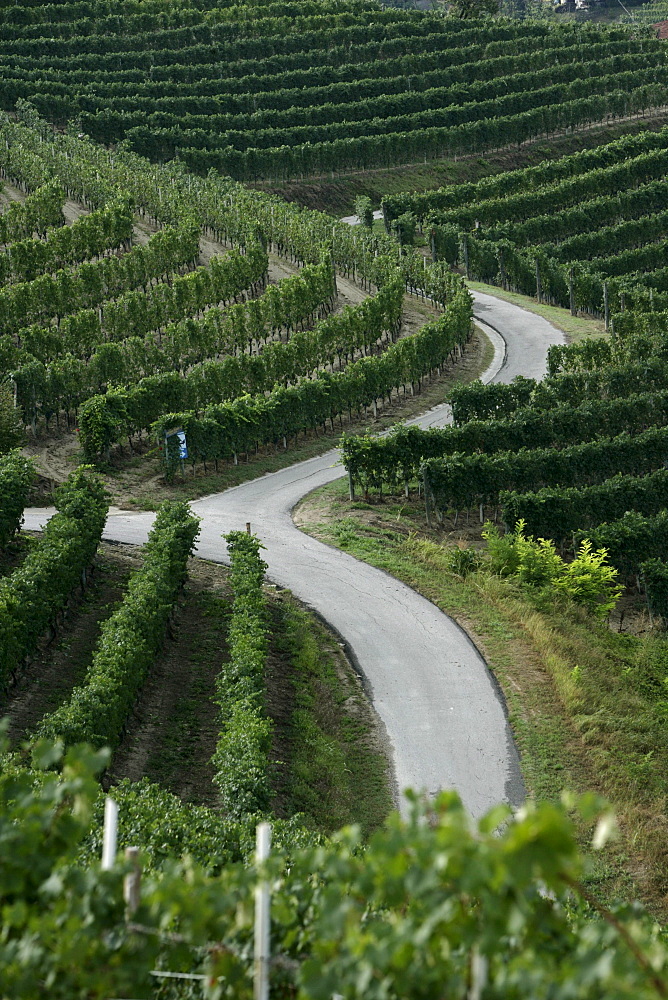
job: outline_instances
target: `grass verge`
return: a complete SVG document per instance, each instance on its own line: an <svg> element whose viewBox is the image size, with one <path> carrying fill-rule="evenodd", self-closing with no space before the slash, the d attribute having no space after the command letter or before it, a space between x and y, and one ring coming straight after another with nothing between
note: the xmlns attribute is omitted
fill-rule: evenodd
<svg viewBox="0 0 668 1000"><path fill-rule="evenodd" d="M523 774L530 794L547 799L557 798L564 789L597 791L614 803L623 835L614 849L591 859L590 882L604 899L639 896L664 920L668 912L668 819L665 806L668 789L668 694L665 678L668 674L668 645L663 637L651 634L641 637L612 631L567 600L522 588L483 570L462 578L451 570L450 556L459 539L427 528L419 501L408 500L350 504L344 484L339 481L309 495L296 510L295 522L316 537L392 574L424 595L465 628L483 654L502 687L507 702L511 725L521 753Z"/></svg>

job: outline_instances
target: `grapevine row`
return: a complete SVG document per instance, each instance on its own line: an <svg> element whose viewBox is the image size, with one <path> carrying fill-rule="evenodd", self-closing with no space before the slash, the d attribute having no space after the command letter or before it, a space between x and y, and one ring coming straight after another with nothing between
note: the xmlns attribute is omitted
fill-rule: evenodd
<svg viewBox="0 0 668 1000"><path fill-rule="evenodd" d="M17 450L13 450L0 457L0 550L4 548L20 528L24 509L35 474L34 464Z"/></svg>
<svg viewBox="0 0 668 1000"><path fill-rule="evenodd" d="M187 560L192 552L199 529L199 520L191 515L187 503L167 501L160 507L143 553L143 565L132 576L121 604L103 624L95 653L82 685L75 688L68 702L63 703L40 723L36 736L62 740L67 747L85 741L96 746L117 746L130 711L160 648L176 600L186 578Z"/></svg>
<svg viewBox="0 0 668 1000"><path fill-rule="evenodd" d="M84 262L76 268L59 270L53 274L45 274L29 282L22 282L0 288L0 333L14 333L20 326L61 318L77 310L93 307L133 287L144 286L182 266L192 265L199 255L199 230L197 226L186 224L179 228L166 227L153 235L146 246L136 246L121 257L104 257L94 262Z"/></svg>
<svg viewBox="0 0 668 1000"><path fill-rule="evenodd" d="M216 681L216 700L221 712L221 732L212 761L215 768L214 781L221 791L226 814L234 818L268 810L270 798L268 762L271 740L271 725L265 710L265 678L268 649L268 623L262 584L266 565L260 555L261 544L257 538L240 531L232 531L225 535L230 557L233 600L228 636L230 659L223 667Z"/></svg>
<svg viewBox="0 0 668 1000"><path fill-rule="evenodd" d="M46 240L26 239L10 243L0 257L0 283L32 281L39 275L101 255L106 251L129 247L133 230L133 209L127 198L119 200L75 221L72 225L46 231Z"/></svg>
<svg viewBox="0 0 668 1000"><path fill-rule="evenodd" d="M76 413L81 403L104 390L108 384L131 385L149 376L169 372L171 381L176 371L182 375L191 366L218 354L250 353L254 344L275 334L282 326L288 329L309 321L315 312L326 313L331 307L333 299L331 266L328 261L320 265L307 265L300 274L284 279L276 286L270 286L262 297L228 307L215 307L207 310L201 319L190 318L168 325L160 336L160 345L151 334L143 340L136 336L119 343L101 342L86 360L68 354L47 364L33 361L13 370L12 375L16 388L17 404L22 411L24 423L34 426L39 415L45 419L47 426L53 415L58 419L61 411Z"/></svg>
<svg viewBox="0 0 668 1000"><path fill-rule="evenodd" d="M522 492L546 486L589 484L601 482L617 472L638 475L663 467L668 443L668 427L651 428L635 436L623 434L616 437L572 446L559 451L548 448L494 454L456 455L443 459L428 459L423 465L426 486L438 509L466 510L476 505L498 505L500 493L504 490Z"/></svg>
<svg viewBox="0 0 668 1000"><path fill-rule="evenodd" d="M438 215L442 221L447 213L452 213L452 219L459 219L458 211L473 211L476 205L496 199L500 202L516 195L525 195L527 191L534 191L598 171L616 167L650 152L664 149L668 144L668 129L664 127L656 131L646 131L636 135L625 136L607 144L578 152L555 160L549 160L539 165L501 173L478 181L448 186L432 191L388 195L383 198L382 204L386 225L401 214L411 211L421 223L430 215ZM605 194L611 188L602 186L597 193Z"/></svg>
<svg viewBox="0 0 668 1000"><path fill-rule="evenodd" d="M31 237L35 234L45 235L49 227L59 225L63 222L62 209L64 198L62 190L57 183L53 182L39 186L35 186L35 190L27 196L24 202L11 204L0 217L0 244L5 245Z"/></svg>
<svg viewBox="0 0 668 1000"><path fill-rule="evenodd" d="M536 537L550 538L560 542L571 538L578 529L590 529L605 521L618 520L630 509L645 516L656 514L668 507L668 470L662 468L643 476L616 475L596 485L562 488L546 488L538 491L516 492L500 492L502 519L512 531L520 519L525 522L527 533Z"/></svg>
<svg viewBox="0 0 668 1000"><path fill-rule="evenodd" d="M607 365L599 369L563 372L547 378L540 382L520 376L508 384L498 383L487 385L477 382L452 387L450 399L455 424L461 425L470 420L485 420L491 417L509 416L518 409L530 405L539 409L547 409L562 404L577 406L597 398L627 397L632 394L668 389L668 371L662 357L650 357L645 360Z"/></svg>
<svg viewBox="0 0 668 1000"><path fill-rule="evenodd" d="M211 361L195 367L183 377L173 372L142 379L136 386L110 390L105 394L92 397L81 406L79 414L80 441L87 457L96 458L123 438L148 429L163 413L179 409L197 409L251 392L262 394L277 383L285 385L308 375L339 352L350 351L353 347L378 340L385 334L394 335L400 320L404 288L396 283L383 288L377 295L324 321L313 330L294 334L288 344L271 344L259 355L243 355L218 362Z"/></svg>
<svg viewBox="0 0 668 1000"><path fill-rule="evenodd" d="M39 542L28 553L21 565L11 575L0 580L0 685L5 687L11 678L15 678L24 661L34 654L46 630L54 625L75 587L85 580L85 571L91 563L102 533L108 510L107 495L100 483L84 469L78 469L55 493L57 513L50 519Z"/></svg>
<svg viewBox="0 0 668 1000"><path fill-rule="evenodd" d="M618 89L625 89L626 74L631 72L641 84L650 80L636 76L641 70L652 70L651 82L665 82L657 71L657 54L630 53L604 59L558 63L550 62L541 69L530 70L467 83L444 85L439 71L419 89L411 88L396 90L384 80L362 80L355 87L357 98L335 103L327 99L328 93L298 93L298 106L291 91L271 94L277 105L261 111L229 112L217 101L210 101L207 109L199 97L190 104L182 99L167 100L149 96L143 100L129 99L122 102L103 98L79 103L102 105L103 110L81 115L82 126L97 140L108 142L141 125L150 130L173 130L174 146L198 146L204 138L209 149L231 144L236 149L276 146L377 133L377 120L384 120L388 130L401 131L406 117L411 115L410 128L457 124L483 117L490 101L497 101L496 112L501 115L524 108L525 94L576 81L616 75Z"/></svg>
<svg viewBox="0 0 668 1000"><path fill-rule="evenodd" d="M153 424L153 433L161 443L170 429L180 427L186 432L189 460L192 464L236 459L237 454L251 451L259 445L283 443L287 447L287 439L331 421L347 412L374 405L400 386L420 382L421 378L442 365L466 342L470 334L470 300L464 295L454 299L442 316L388 348L384 354L360 359L339 373L321 372L317 378L273 391L269 396L246 397L216 406L210 406L200 415L190 412L166 414ZM179 457L174 437L169 437L164 455L167 472L172 472L178 467Z"/></svg>
<svg viewBox="0 0 668 1000"><path fill-rule="evenodd" d="M460 427L423 430L416 427L400 428L384 439L371 436L344 436L342 442L342 460L353 482L358 482L366 488L373 486L408 484L418 478L422 462L428 459L482 453L486 454L523 449L562 448L598 437L640 432L650 425L668 424L668 390L610 399L592 399L579 406L563 405L548 409L529 408L520 410L507 419L470 420Z"/></svg>
<svg viewBox="0 0 668 1000"><path fill-rule="evenodd" d="M66 354L86 358L103 343L119 341L149 333L220 302L227 303L250 289L264 284L267 266L267 256L261 245L251 243L244 253L234 249L223 257L213 257L207 266L153 285L129 291L117 298L107 300L97 309L84 309L64 317L57 327L36 325L19 330L16 335L19 348L28 355L27 359L49 360ZM177 249L176 261L194 247L186 245L185 249ZM140 276L133 274L132 282L150 280L145 272ZM169 265L169 261L162 260L156 265L160 270ZM19 365L24 358L18 352L14 358ZM155 234L171 236L170 229Z"/></svg>

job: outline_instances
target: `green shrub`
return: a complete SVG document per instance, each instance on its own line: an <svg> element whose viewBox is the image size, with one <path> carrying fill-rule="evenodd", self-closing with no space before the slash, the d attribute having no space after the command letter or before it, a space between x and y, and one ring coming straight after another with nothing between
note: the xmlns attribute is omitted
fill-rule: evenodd
<svg viewBox="0 0 668 1000"><path fill-rule="evenodd" d="M521 583L536 587L550 587L567 595L574 601L600 617L605 617L615 605L621 593L621 589L617 582L617 570L606 563L607 554L605 549L594 550L589 540L583 541L573 561L568 564L559 556L552 541L525 535L525 520L519 520L514 531L501 534L495 525L487 523L482 533L488 544L487 552L490 569L499 575L516 577Z"/></svg>

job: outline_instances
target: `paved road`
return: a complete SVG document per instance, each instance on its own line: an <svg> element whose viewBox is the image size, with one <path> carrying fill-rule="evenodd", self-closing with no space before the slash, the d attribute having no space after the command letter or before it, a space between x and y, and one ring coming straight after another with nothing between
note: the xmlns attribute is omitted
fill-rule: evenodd
<svg viewBox="0 0 668 1000"><path fill-rule="evenodd" d="M350 225L359 225L361 221L357 215L353 215L341 218L340 222L346 223ZM374 220L378 220L383 218L383 212L380 210L375 210L373 213Z"/></svg>
<svg viewBox="0 0 668 1000"><path fill-rule="evenodd" d="M291 590L338 631L361 675L385 729L391 749L398 790L411 787L434 792L441 788L457 788L470 812L477 817L502 799L519 805L524 795L518 760L499 691L481 656L462 629L430 603L394 578L300 532L293 524L290 511L305 494L343 475L336 450L192 504L203 520L198 555L217 561L227 561L221 533L250 523L265 545L269 579ZM541 318L488 295L475 294L475 313L486 325L495 345L495 358L486 380L508 381L518 373L540 377L544 372L546 347L563 341L563 334ZM153 515L116 512L109 516L104 538L139 544L147 537ZM439 406L414 422L424 426L435 426L449 421L449 407ZM47 510L26 511L25 527L36 528L45 520Z"/></svg>

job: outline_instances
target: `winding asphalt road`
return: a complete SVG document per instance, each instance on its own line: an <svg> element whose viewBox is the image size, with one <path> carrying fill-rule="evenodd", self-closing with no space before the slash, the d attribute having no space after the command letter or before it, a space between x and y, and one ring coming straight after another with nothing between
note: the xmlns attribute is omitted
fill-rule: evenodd
<svg viewBox="0 0 668 1000"><path fill-rule="evenodd" d="M502 799L518 806L524 797L518 755L512 739L501 694L482 657L464 631L428 601L387 574L319 542L296 529L290 514L296 503L309 492L344 475L336 450L191 504L203 521L196 554L221 563L228 560L221 534L249 522L266 547L269 579L290 590L323 618L339 634L359 672L387 733L399 793L408 786L434 793L441 788L456 788L472 815L478 817ZM495 345L495 358L485 380L508 382L516 375L543 376L548 345L564 342L563 334L544 319L492 296L475 293L474 312ZM106 524L105 539L136 544L145 541L154 515L112 511ZM438 426L450 421L449 407L443 404L412 422L422 426ZM25 528L39 529L53 510L32 508L25 513Z"/></svg>

